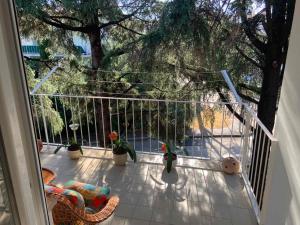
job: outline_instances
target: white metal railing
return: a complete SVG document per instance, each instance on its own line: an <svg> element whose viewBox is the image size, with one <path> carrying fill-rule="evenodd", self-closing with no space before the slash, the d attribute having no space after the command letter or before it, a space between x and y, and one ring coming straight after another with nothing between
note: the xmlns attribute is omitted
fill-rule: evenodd
<svg viewBox="0 0 300 225"><path fill-rule="evenodd" d="M160 153L161 144L168 141L182 157L189 157L214 160L220 160L228 156L233 156L240 160L242 169L241 173L254 210L259 220L263 199L268 167L268 162L271 146L276 140L258 118L252 108L245 104L238 95L230 78L226 71L221 71L223 76L237 102L233 103L211 102L158 99L131 98L96 96L85 96L37 94L31 94L34 113L34 119L37 136L48 145L67 143L73 138L84 146L94 148L110 148L110 142L107 138L109 132L116 131L138 151L148 153ZM242 116L239 120L233 112Z"/></svg>
<svg viewBox="0 0 300 225"><path fill-rule="evenodd" d="M54 144L69 143L72 138L76 139L79 143L85 146L97 148L110 148L110 143L107 137L108 133L112 131L117 131L121 137L128 141L137 151L151 153L160 153L161 143L168 142L176 147L176 151L181 155L206 159L214 159L219 160L226 156L234 156L239 158L242 141L241 124L227 108L225 103L221 102L209 102L174 100L130 98L91 96L52 95L42 94L31 94L34 112L34 119L37 136L49 145ZM234 103L230 103L231 107L237 111L241 110L240 104ZM78 124L78 130L72 131L70 127L71 124ZM53 120L53 116L58 117ZM60 129L55 128L60 125Z"/></svg>
<svg viewBox="0 0 300 225"><path fill-rule="evenodd" d="M260 214L263 204L264 195L267 176L268 168L268 164L271 147L277 140L269 131L259 119L256 114L253 110L253 106L248 105L244 103L241 98L238 94L233 83L232 82L229 75L226 70L222 70L221 73L225 81L232 93L238 103L243 106L244 112L242 125L243 131L241 149L241 155L242 176L250 199L257 218L260 223Z"/></svg>
<svg viewBox="0 0 300 225"><path fill-rule="evenodd" d="M109 132L116 131L138 151L146 153L160 153L161 143L168 142L173 145L180 156L214 160L219 160L228 156L233 156L241 161L242 172L241 174L245 182L245 186L258 219L263 202L263 197L268 167L268 161L271 144L277 141L257 117L250 107L241 102L237 103L209 102L153 99L91 96L52 95L44 94L32 94L35 127L38 138L42 139L47 145L53 145L67 143L73 138L83 146L95 148L110 148L110 142L107 138ZM227 106L242 116L243 121L238 120ZM60 126L59 130L54 126ZM69 127L77 127L73 130ZM53 116L58 118L53 120Z"/></svg>
<svg viewBox="0 0 300 225"><path fill-rule="evenodd" d="M251 202L259 222L260 217L260 213L263 205L263 201L266 182L268 169L268 164L271 147L277 140L269 131L259 119L249 106L245 106L246 110L245 117L245 130L243 138L242 155L241 166L242 164L242 176L245 182L245 186L249 195Z"/></svg>

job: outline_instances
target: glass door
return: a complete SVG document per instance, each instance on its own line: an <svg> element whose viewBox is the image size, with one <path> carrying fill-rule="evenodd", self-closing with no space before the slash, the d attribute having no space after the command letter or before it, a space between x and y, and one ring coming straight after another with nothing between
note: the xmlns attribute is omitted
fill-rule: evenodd
<svg viewBox="0 0 300 225"><path fill-rule="evenodd" d="M19 224L19 216L16 208L14 196L12 188L11 179L9 172L8 172L6 155L5 154L3 140L1 130L0 131L0 225L15 225Z"/></svg>

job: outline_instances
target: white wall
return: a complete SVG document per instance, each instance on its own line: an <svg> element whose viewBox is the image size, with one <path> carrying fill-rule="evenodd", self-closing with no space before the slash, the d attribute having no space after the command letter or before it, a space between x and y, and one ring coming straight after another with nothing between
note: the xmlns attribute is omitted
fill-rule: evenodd
<svg viewBox="0 0 300 225"><path fill-rule="evenodd" d="M276 123L275 128L275 135L279 142L272 150L270 160L270 173L269 186L267 187L268 193L265 200L265 206L263 210L263 217L262 224L267 225L300 225L300 1L296 1L296 5L290 43L288 54L286 67Z"/></svg>

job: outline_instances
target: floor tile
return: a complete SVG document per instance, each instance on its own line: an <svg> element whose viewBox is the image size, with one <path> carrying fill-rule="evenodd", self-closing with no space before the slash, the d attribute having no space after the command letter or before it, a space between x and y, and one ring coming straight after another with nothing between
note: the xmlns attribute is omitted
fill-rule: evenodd
<svg viewBox="0 0 300 225"><path fill-rule="evenodd" d="M211 216L218 218L230 219L231 217L231 213L230 206L226 205L217 204L213 204L212 207L212 213L213 215Z"/></svg>
<svg viewBox="0 0 300 225"><path fill-rule="evenodd" d="M124 225L149 225L150 221L147 221L135 219L128 219L126 220Z"/></svg>
<svg viewBox="0 0 300 225"><path fill-rule="evenodd" d="M213 217L211 222L212 224L210 225L232 225L232 223L230 219L218 218Z"/></svg>
<svg viewBox="0 0 300 225"><path fill-rule="evenodd" d="M131 218L133 214L135 207L136 206L125 204L120 204L116 210L115 215L122 217L124 217Z"/></svg>
<svg viewBox="0 0 300 225"><path fill-rule="evenodd" d="M154 208L152 212L151 222L152 221L163 223L169 224L170 220L171 213L170 209L166 208L162 209Z"/></svg>
<svg viewBox="0 0 300 225"><path fill-rule="evenodd" d="M127 220L123 217L114 216L114 217L111 222L110 225L124 225L125 224L125 220Z"/></svg>
<svg viewBox="0 0 300 225"><path fill-rule="evenodd" d="M143 220L147 220L148 222L151 218L152 214L152 208L148 207L138 206L136 207L135 207L132 217L133 218Z"/></svg>
<svg viewBox="0 0 300 225"><path fill-rule="evenodd" d="M256 225L254 219L250 213L248 209L246 209L235 207L231 207L231 216L233 225L242 225L240 224L247 225Z"/></svg>

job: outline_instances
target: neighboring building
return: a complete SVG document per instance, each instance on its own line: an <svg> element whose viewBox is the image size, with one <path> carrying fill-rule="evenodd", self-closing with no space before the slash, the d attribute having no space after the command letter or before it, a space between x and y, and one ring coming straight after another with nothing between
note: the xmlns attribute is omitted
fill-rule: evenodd
<svg viewBox="0 0 300 225"><path fill-rule="evenodd" d="M38 44L36 40L22 38L21 41L23 55L29 57L39 57L40 55L40 49ZM83 57L90 57L91 50L88 42L80 37L76 36L74 36L73 39L75 45L81 53ZM61 54L57 53L57 56L59 57L63 56Z"/></svg>

